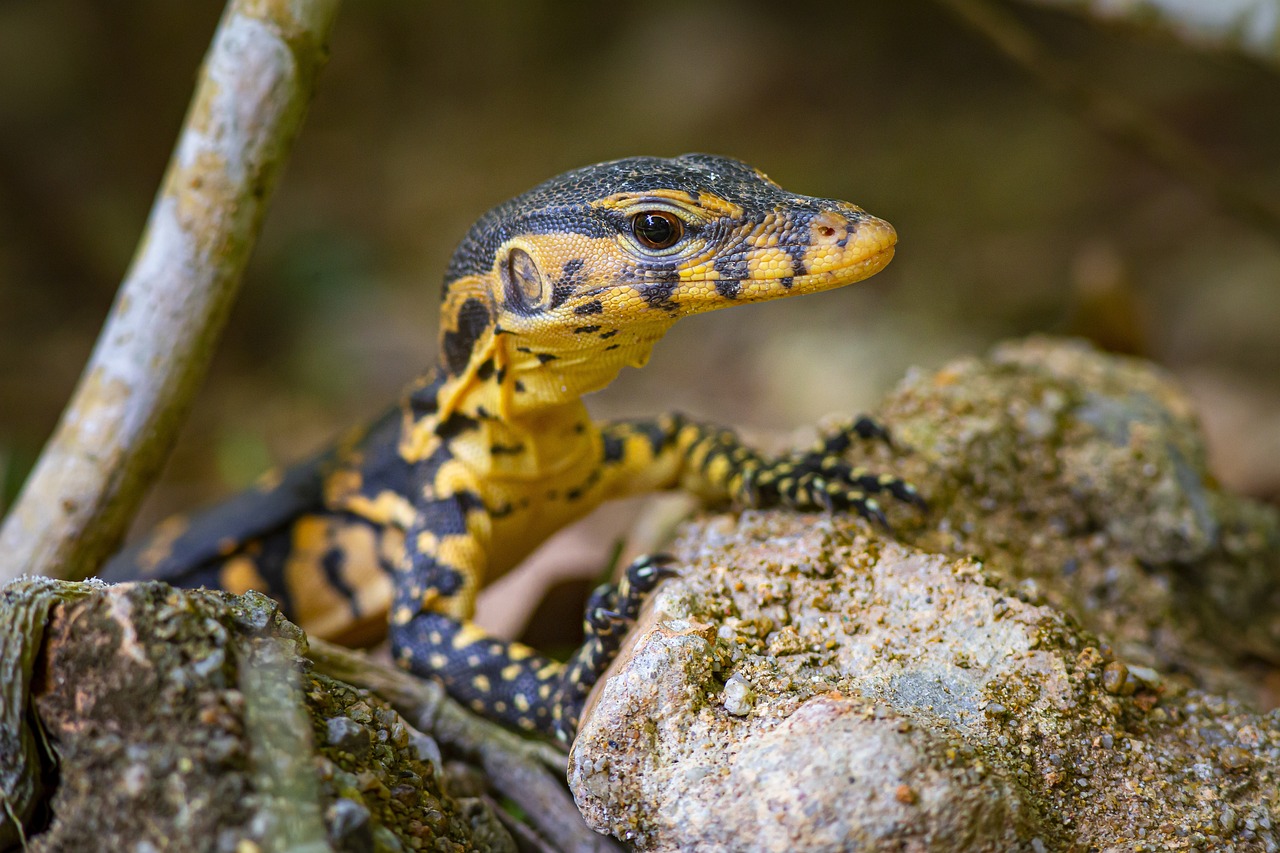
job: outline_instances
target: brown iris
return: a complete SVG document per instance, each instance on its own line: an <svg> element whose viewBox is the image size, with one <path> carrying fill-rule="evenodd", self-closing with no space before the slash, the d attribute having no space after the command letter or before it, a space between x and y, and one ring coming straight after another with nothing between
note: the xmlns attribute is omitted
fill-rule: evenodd
<svg viewBox="0 0 1280 853"><path fill-rule="evenodd" d="M657 250L669 248L679 241L684 233L684 223L675 215L666 211L647 211L635 215L632 220L632 230L637 240L645 247Z"/></svg>

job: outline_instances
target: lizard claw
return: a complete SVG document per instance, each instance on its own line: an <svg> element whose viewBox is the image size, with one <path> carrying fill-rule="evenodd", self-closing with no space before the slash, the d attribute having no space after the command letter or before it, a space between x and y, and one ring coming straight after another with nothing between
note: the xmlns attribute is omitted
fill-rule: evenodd
<svg viewBox="0 0 1280 853"><path fill-rule="evenodd" d="M873 498L865 498L854 503L854 507L862 517L885 530L892 530L888 520L878 502Z"/></svg>

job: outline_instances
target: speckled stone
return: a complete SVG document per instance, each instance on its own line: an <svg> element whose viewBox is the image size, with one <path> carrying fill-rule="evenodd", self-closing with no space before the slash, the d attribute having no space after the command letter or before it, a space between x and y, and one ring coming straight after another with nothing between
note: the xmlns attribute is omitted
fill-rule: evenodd
<svg viewBox="0 0 1280 853"><path fill-rule="evenodd" d="M305 636L264 596L172 589L156 582L99 588L56 607L47 626L31 698L41 729L58 758L58 786L49 792L50 822L28 840L32 853L93 850L202 850L234 852L262 849L514 851L514 842L492 815L476 815L442 790L431 760L432 747L384 703L364 692L307 670Z"/></svg>
<svg viewBox="0 0 1280 853"><path fill-rule="evenodd" d="M589 823L645 850L1280 850L1280 711L1259 715L1238 699L1264 700L1250 655L1276 652L1280 570L1280 515L1220 491L1212 484L1191 407L1159 372L1135 360L1108 357L1077 344L1035 339L907 379L884 407L899 448L865 447L868 467L909 476L932 503L924 520L893 506L894 536L850 517L757 511L708 517L687 527L675 548L683 575L663 585L588 706L570 761L570 785Z"/></svg>

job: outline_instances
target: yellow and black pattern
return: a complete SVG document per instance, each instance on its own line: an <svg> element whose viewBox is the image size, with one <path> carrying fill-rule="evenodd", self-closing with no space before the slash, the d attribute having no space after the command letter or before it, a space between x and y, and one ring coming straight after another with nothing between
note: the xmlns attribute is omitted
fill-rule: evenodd
<svg viewBox="0 0 1280 853"><path fill-rule="evenodd" d="M496 639L470 623L461 623L439 613L423 613L392 633L399 659L410 668L443 680L452 695L477 712L527 731L549 734L567 743L576 731L579 713L588 693L616 655L625 633L637 616L644 599L662 579L671 575L665 555L653 555L640 558L629 566L618 585L602 585L589 599L584 618L584 643L567 662L551 660L522 644Z"/></svg>
<svg viewBox="0 0 1280 853"><path fill-rule="evenodd" d="M566 173L498 207L477 221L456 251L447 274L442 306L439 366L409 388L401 404L367 430L348 435L336 448L200 515L164 523L149 538L113 559L103 572L110 581L152 576L177 584L267 591L308 630L320 636L364 642L387 623L395 657L412 671L441 679L454 696L477 710L528 730L570 737L586 691L608 664L642 600L667 571L661 559L641 560L613 587L597 591L586 615L587 643L567 664L549 661L526 647L493 639L469 622L478 589L516 564L551 533L606 500L655 489L685 488L710 501L814 510L851 510L882 524L881 496L923 505L912 488L899 480L850 467L842 455L852 437L886 438L870 421L851 424L809 451L769 460L741 444L732 432L672 416L599 425L590 419L580 397L605 386L626 366L643 367L653 346L679 317L734 305L827 290L865 279L888 264L897 238L891 226L846 202L794 195L743 163L707 154L668 159L630 158Z"/></svg>

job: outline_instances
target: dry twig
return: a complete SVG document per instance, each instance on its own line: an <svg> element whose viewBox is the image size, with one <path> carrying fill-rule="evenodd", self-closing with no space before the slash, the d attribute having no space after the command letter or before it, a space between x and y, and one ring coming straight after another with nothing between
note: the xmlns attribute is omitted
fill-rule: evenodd
<svg viewBox="0 0 1280 853"><path fill-rule="evenodd" d="M1233 51L1274 66L1280 66L1280 0L1201 0L1197 3L1188 3L1184 0L1069 0L1024 0L1036 4L1055 7L1101 19L1117 21L1146 29L1157 27L1194 46Z"/></svg>
<svg viewBox="0 0 1280 853"><path fill-rule="evenodd" d="M1207 156L1151 113L1124 97L1091 83L1070 64L1054 56L1015 17L987 0L937 0L1013 62L1018 64L1095 128L1204 193L1232 214L1260 229L1273 239L1280 240L1280 204L1256 191L1253 187L1224 173Z"/></svg>
<svg viewBox="0 0 1280 853"><path fill-rule="evenodd" d="M0 531L0 583L27 573L74 579L89 575L120 539L145 490L160 469L207 368L271 196L311 99L316 77L327 57L327 41L339 0L232 0L226 9L202 69L188 115L134 259L72 399Z"/></svg>

